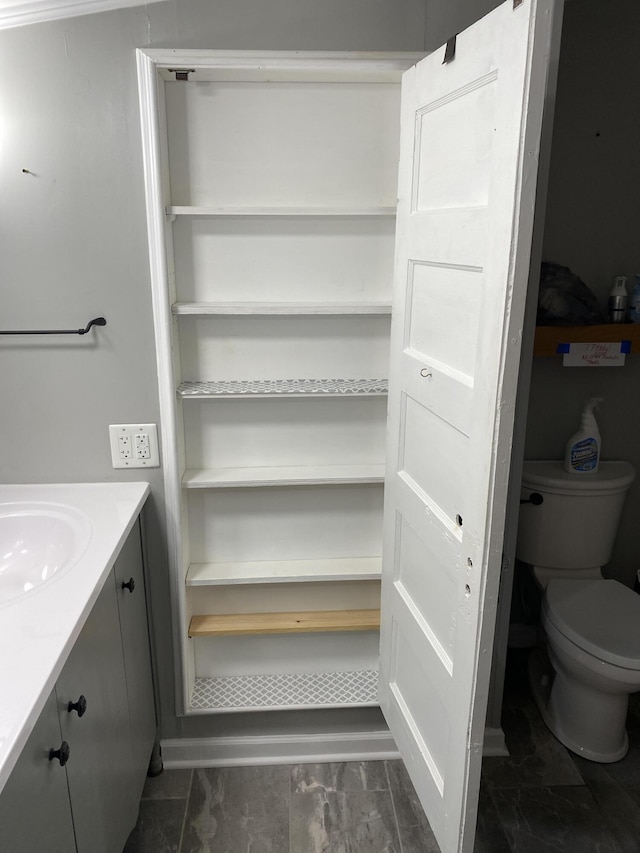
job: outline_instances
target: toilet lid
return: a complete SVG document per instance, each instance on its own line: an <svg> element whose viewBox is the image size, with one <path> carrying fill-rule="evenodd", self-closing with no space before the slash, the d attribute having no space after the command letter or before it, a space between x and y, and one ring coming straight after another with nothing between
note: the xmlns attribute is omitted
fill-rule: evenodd
<svg viewBox="0 0 640 853"><path fill-rule="evenodd" d="M523 488L558 494L609 494L627 490L635 478L635 469L628 461L601 461L597 473L579 474L565 472L563 461L535 461L527 460L523 462L522 484Z"/></svg>
<svg viewBox="0 0 640 853"><path fill-rule="evenodd" d="M545 592L544 611L546 618L566 637L584 650L605 661L624 668L640 670L640 596L616 580L561 580L555 579L549 582Z"/></svg>

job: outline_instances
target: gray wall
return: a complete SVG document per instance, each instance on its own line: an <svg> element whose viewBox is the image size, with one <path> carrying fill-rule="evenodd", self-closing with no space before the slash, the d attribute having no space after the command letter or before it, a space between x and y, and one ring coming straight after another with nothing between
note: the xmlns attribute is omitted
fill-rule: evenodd
<svg viewBox="0 0 640 853"><path fill-rule="evenodd" d="M640 204L638 176L640 172L640 65L638 61L637 35L640 30L640 4L619 0L570 0L565 7L543 255L545 259L569 266L597 294L604 308L614 275L640 273ZM604 459L625 459L634 463L640 477L640 353L628 357L625 368L563 368L560 357L534 359L525 457L562 459L566 441L577 429L580 412L587 397L600 395L605 401L597 416L602 437ZM608 573L630 585L640 564L640 481L629 492L618 538Z"/></svg>
<svg viewBox="0 0 640 853"><path fill-rule="evenodd" d="M425 49L430 52L435 50L446 42L449 38L465 29L498 6L502 0L443 0L425 0L426 10Z"/></svg>
<svg viewBox="0 0 640 853"><path fill-rule="evenodd" d="M377 711L206 718L179 720L174 717L172 658L161 470L115 472L110 463L107 424L159 421L156 371L146 235L135 63L135 47L217 48L238 49L422 50L424 42L424 0L218 0L173 0L167 2L0 32L0 323L3 328L75 328L102 314L109 324L82 339L0 338L0 375L1 413L0 480L7 482L63 482L149 479L153 491L148 510L148 556L154 637L159 677L163 736L252 732L268 724L270 733L293 728L310 730L383 727Z"/></svg>

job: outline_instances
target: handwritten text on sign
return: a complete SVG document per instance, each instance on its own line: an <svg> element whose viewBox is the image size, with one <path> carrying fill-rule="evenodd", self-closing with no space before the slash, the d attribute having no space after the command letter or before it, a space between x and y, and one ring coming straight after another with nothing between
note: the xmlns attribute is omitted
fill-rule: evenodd
<svg viewBox="0 0 640 853"><path fill-rule="evenodd" d="M563 366L578 367L588 367L593 366L608 367L623 366L625 362L625 355L630 349L628 341L608 342L573 343L563 346Z"/></svg>

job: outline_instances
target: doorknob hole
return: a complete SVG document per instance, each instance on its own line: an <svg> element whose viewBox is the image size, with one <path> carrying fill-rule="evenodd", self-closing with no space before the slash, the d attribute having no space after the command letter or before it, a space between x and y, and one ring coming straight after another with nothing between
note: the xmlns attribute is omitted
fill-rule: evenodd
<svg viewBox="0 0 640 853"><path fill-rule="evenodd" d="M463 520L461 515L457 513L456 518L456 524L460 527L464 526L463 525Z"/></svg>
<svg viewBox="0 0 640 853"><path fill-rule="evenodd" d="M465 586L465 593L466 597L469 597L471 593L471 590L469 585L467 583Z"/></svg>

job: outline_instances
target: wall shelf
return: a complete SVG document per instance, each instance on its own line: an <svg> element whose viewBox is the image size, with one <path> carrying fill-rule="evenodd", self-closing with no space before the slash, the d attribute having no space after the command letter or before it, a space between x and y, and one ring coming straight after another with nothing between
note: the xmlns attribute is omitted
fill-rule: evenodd
<svg viewBox="0 0 640 853"><path fill-rule="evenodd" d="M186 586L236 585L268 583L313 582L364 580L379 580L381 576L381 557L362 557L356 558L305 560L292 560L210 563L192 563L189 567L186 578Z"/></svg>
<svg viewBox="0 0 640 853"><path fill-rule="evenodd" d="M369 631L378 630L380 625L380 609L363 610L315 611L305 611L270 613L199 615L192 616L189 627L189 638L199 637L234 636L250 634L273 634L360 631Z"/></svg>
<svg viewBox="0 0 640 853"><path fill-rule="evenodd" d="M391 315L391 303L337 303L271 302L259 303L255 302L237 303L189 302L179 302L172 305L172 314L177 315L223 316L267 316L274 315L279 316L290 315L294 316L307 315Z"/></svg>
<svg viewBox="0 0 640 853"><path fill-rule="evenodd" d="M591 343L631 341L631 353L640 352L640 324L605 324L601 325L581 326L536 326L534 349L534 356L552 356L558 354L558 347L563 344L572 343Z"/></svg>
<svg viewBox="0 0 640 853"><path fill-rule="evenodd" d="M378 673L376 669L342 672L283 673L279 674L234 676L208 678L196 677L190 701L190 712L195 713L228 712L317 708L373 706L378 705Z"/></svg>
<svg viewBox="0 0 640 853"><path fill-rule="evenodd" d="M416 64L416 54L355 58L348 54L178 52L192 85L175 84L176 51L142 53L139 69L145 151L147 200L162 424L166 508L170 542L172 613L175 627L179 714L377 705L379 608L380 592L388 353L393 281L402 73ZM200 617L195 613L270 611L267 615ZM296 400L281 406L268 400Z"/></svg>
<svg viewBox="0 0 640 853"><path fill-rule="evenodd" d="M245 206L241 207L225 206L198 206L174 205L166 208L167 215L172 216L226 217L247 216L298 217L302 216L315 217L341 217L396 216L396 206L376 206L356 208L346 207L283 207Z"/></svg>
<svg viewBox="0 0 640 853"><path fill-rule="evenodd" d="M284 379L282 380L255 380L185 381L180 383L177 390L178 396L188 399L193 398L227 398L235 399L265 397L273 398L306 397L380 396L388 393L388 380L384 379Z"/></svg>
<svg viewBox="0 0 640 853"><path fill-rule="evenodd" d="M215 469L187 469L182 479L182 486L189 489L234 488L313 485L330 485L380 483L384 481L385 466L381 464L356 465L346 465L250 467Z"/></svg>

